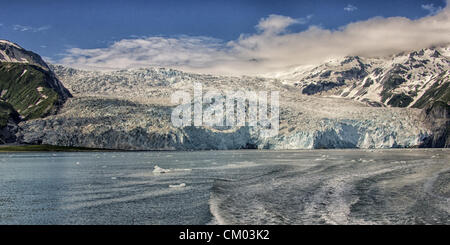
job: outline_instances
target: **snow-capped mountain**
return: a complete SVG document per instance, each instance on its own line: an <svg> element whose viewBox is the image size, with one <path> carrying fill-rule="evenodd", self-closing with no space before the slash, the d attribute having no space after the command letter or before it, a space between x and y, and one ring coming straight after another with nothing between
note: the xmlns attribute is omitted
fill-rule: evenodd
<svg viewBox="0 0 450 245"><path fill-rule="evenodd" d="M449 98L450 56L450 46L426 49L407 53L398 54L392 57L374 58L367 58L352 56L336 59L332 59L318 66L300 67L284 73L272 74L285 84L298 87L304 94L311 95L334 96L349 98L367 103L373 106L410 107L421 108L442 97Z"/></svg>
<svg viewBox="0 0 450 245"><path fill-rule="evenodd" d="M26 50L17 44L9 41L0 39L0 62L26 63L29 64L38 66L45 70L49 70L49 68L39 55L30 51Z"/></svg>
<svg viewBox="0 0 450 245"><path fill-rule="evenodd" d="M27 65L34 66L39 70L40 69L50 79L47 79L46 83L61 96L63 100L71 96L68 91L56 77L47 64L39 55L31 51L26 50L19 45L9 41L0 39L0 63L7 64L7 63L21 65L24 67ZM28 69L23 69L21 75L22 77L27 73Z"/></svg>
<svg viewBox="0 0 450 245"><path fill-rule="evenodd" d="M17 140L14 135L18 130L17 123L22 120L27 120L46 116L57 112L60 106L64 103L67 98L71 96L69 92L56 77L39 55L25 49L14 43L4 40L0 40L0 143L11 143Z"/></svg>

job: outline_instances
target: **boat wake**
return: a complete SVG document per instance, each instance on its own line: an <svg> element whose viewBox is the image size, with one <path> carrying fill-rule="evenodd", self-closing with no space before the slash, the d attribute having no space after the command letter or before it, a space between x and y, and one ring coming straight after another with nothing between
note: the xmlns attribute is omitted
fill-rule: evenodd
<svg viewBox="0 0 450 245"><path fill-rule="evenodd" d="M262 167L258 166L242 170L252 174L243 179L231 180L215 180L211 191L209 203L211 213L214 217L210 224L450 224L449 216L450 188L449 178L450 172L448 159L416 159L412 157L398 161L383 159L360 159L356 161L316 161L305 164L292 164L274 165Z"/></svg>

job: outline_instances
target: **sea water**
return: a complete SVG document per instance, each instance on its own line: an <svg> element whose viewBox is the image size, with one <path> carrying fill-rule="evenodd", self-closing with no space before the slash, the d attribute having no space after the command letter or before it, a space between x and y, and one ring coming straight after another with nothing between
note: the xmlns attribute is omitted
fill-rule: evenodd
<svg viewBox="0 0 450 245"><path fill-rule="evenodd" d="M450 224L450 151L445 149L392 149L388 150L336 150L270 151L247 150L243 151L153 152L144 152L0 153L0 224Z"/></svg>

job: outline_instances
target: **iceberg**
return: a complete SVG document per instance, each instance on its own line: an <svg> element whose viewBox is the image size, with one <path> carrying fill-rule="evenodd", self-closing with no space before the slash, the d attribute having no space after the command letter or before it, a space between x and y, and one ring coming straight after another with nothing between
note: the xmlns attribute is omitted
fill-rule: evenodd
<svg viewBox="0 0 450 245"><path fill-rule="evenodd" d="M170 172L170 170L168 169L164 169L156 165L155 166L153 172L153 173L157 174L161 174Z"/></svg>

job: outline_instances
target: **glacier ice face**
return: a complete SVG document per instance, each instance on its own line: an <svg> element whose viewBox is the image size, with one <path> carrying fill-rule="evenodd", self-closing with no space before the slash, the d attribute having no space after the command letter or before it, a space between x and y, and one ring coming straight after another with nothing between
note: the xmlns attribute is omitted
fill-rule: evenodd
<svg viewBox="0 0 450 245"><path fill-rule="evenodd" d="M423 128L418 120L419 110L411 109L378 108L368 107L353 101L343 101L337 98L306 98L302 103L282 106L279 135L267 138L262 137L258 127L213 128L192 126L181 128L174 128L170 122L171 107L158 105L142 104L124 100L93 97L71 98L59 114L42 119L38 119L20 123L23 142L56 145L135 150L204 150L215 149L219 150L258 148L263 149L306 149L329 148L374 148L413 147L419 145L428 134ZM341 108L329 109L341 104ZM313 110L313 105L318 107Z"/></svg>

